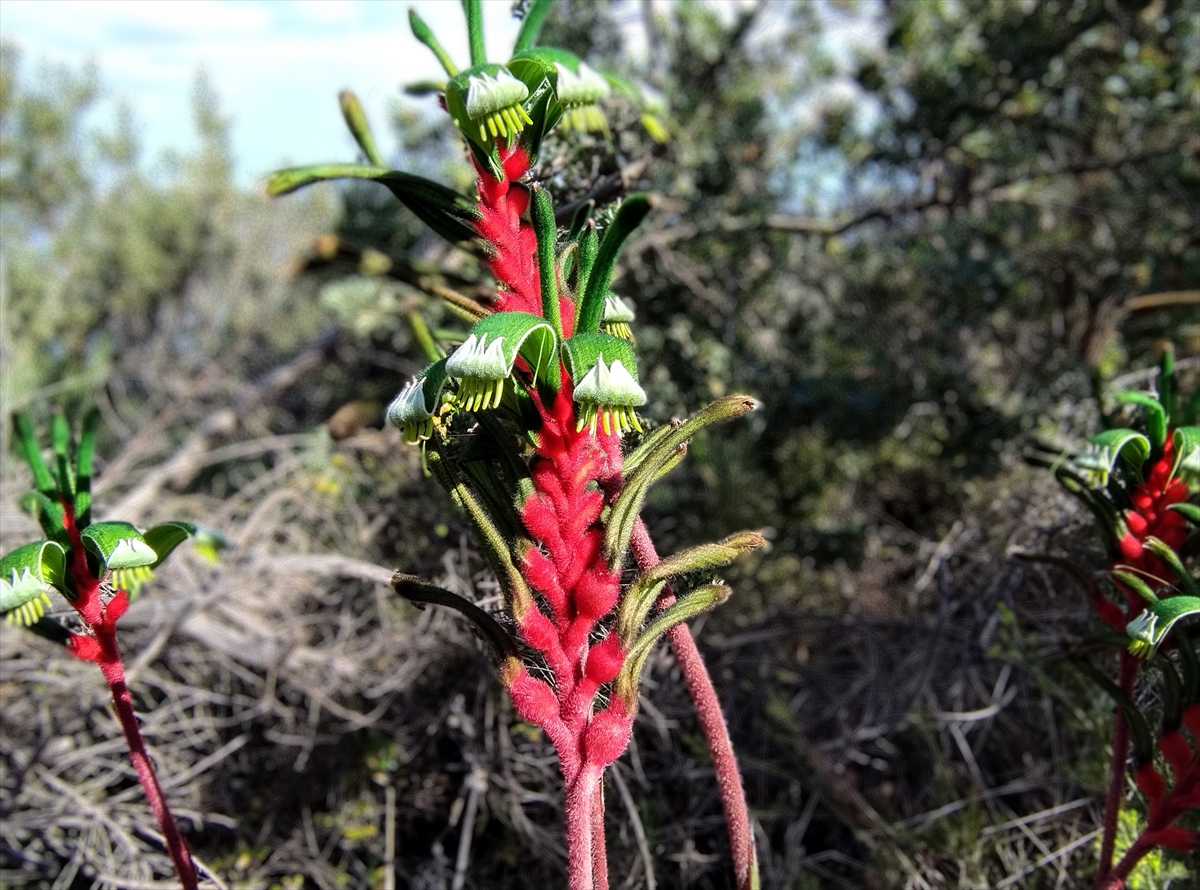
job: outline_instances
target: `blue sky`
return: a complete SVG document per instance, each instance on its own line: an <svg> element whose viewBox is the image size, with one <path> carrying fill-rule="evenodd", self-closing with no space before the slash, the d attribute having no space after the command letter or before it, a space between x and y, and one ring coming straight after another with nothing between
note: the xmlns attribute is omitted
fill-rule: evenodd
<svg viewBox="0 0 1200 890"><path fill-rule="evenodd" d="M185 148L194 144L189 102L197 72L202 66L216 89L224 113L233 118L232 136L239 181L249 185L280 164L352 159L356 150L340 118L336 93L346 87L359 94L386 153L388 144L387 110L402 84L444 75L433 56L410 35L407 18L408 6L414 6L460 63L467 64L466 38L460 4L454 0L417 0L407 3L378 0L175 0L169 3L141 0L3 0L0 35L21 45L27 73L33 77L41 60L78 67L93 59L111 98L130 102L148 160L165 148ZM484 0L489 52L499 58L511 47L518 25L511 17L511 0Z"/></svg>

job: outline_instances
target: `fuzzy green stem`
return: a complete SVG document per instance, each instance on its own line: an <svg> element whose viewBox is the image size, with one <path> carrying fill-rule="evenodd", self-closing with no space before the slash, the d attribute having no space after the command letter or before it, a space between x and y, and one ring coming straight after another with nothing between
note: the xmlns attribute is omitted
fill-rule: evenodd
<svg viewBox="0 0 1200 890"><path fill-rule="evenodd" d="M471 65L476 66L486 63L486 51L484 39L482 6L481 0L463 0L463 6L467 22L470 49Z"/></svg>
<svg viewBox="0 0 1200 890"><path fill-rule="evenodd" d="M561 342L564 337L557 288L555 263L556 255L555 251L557 231L552 202L548 191L536 184L533 188L532 221L537 243L537 257L543 317L550 323Z"/></svg>

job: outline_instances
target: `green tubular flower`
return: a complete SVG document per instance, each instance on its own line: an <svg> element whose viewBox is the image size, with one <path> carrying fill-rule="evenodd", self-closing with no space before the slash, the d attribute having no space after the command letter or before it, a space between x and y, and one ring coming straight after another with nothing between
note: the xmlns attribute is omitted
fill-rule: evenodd
<svg viewBox="0 0 1200 890"><path fill-rule="evenodd" d="M111 572L110 582L114 588L126 591L131 601L139 595L143 586L154 578L154 571L148 566L138 566L129 568L115 569Z"/></svg>
<svg viewBox="0 0 1200 890"><path fill-rule="evenodd" d="M545 319L530 313L516 312L501 312L486 317L477 322L471 334L446 360L446 373L460 381L458 398L461 409L473 411L498 407L504 394L504 382L513 372L517 358L523 359L535 379L554 384L551 373L557 349L557 335Z"/></svg>
<svg viewBox="0 0 1200 890"><path fill-rule="evenodd" d="M511 141L533 122L522 103L530 97L529 87L503 66L489 63L472 68L452 78L447 85L445 94L447 109L455 123L468 138L485 148L499 136Z"/></svg>
<svg viewBox="0 0 1200 890"><path fill-rule="evenodd" d="M627 302L617 295L610 293L605 298L602 326L604 332L630 342L634 340L630 324L635 318L634 310Z"/></svg>
<svg viewBox="0 0 1200 890"><path fill-rule="evenodd" d="M473 411L498 407L503 395L504 381L512 369L505 358L502 336L496 336L489 342L489 335L485 333L477 335L473 333L449 358L447 368L448 374L460 380L461 386L459 393L463 409Z"/></svg>
<svg viewBox="0 0 1200 890"><path fill-rule="evenodd" d="M1158 618L1152 611L1144 611L1126 625L1126 632L1131 639L1128 648L1129 652L1139 658L1147 658L1153 653L1165 634L1158 632L1157 628Z"/></svg>
<svg viewBox="0 0 1200 890"><path fill-rule="evenodd" d="M662 94L648 86L643 85L638 89L641 108L641 122L648 133L655 142L663 144L670 140L666 99Z"/></svg>
<svg viewBox="0 0 1200 890"><path fill-rule="evenodd" d="M51 604L48 595L48 588L61 586L64 582L65 552L59 544L48 540L25 545L10 553L0 560L0 614L4 615L6 623L28 627L36 623Z"/></svg>
<svg viewBox="0 0 1200 890"><path fill-rule="evenodd" d="M413 444L429 439L433 433L447 376L447 359L442 359L424 369L400 391L387 410L386 417L389 423L401 429L406 442Z"/></svg>
<svg viewBox="0 0 1200 890"><path fill-rule="evenodd" d="M587 428L594 434L598 425L602 425L606 434L634 429L640 432L642 428L633 409L644 404L648 398L636 378L636 358L628 341L603 333L584 333L564 341L562 350L567 370L573 382L573 397L580 407L576 430Z"/></svg>
<svg viewBox="0 0 1200 890"><path fill-rule="evenodd" d="M576 59L573 66L570 60L555 61L555 66L558 74L557 85L557 97L564 110L563 125L565 130L608 133L607 120L598 103L610 95L611 89L606 79L584 62Z"/></svg>

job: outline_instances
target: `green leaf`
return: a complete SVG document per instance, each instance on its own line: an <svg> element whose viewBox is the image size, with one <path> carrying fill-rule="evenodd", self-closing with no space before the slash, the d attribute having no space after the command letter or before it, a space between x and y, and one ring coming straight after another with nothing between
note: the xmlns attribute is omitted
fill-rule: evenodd
<svg viewBox="0 0 1200 890"><path fill-rule="evenodd" d="M91 494L95 442L100 416L98 410L93 407L85 415L81 425L79 442L76 452L76 476L75 515L76 523L82 527L90 524L92 499Z"/></svg>
<svg viewBox="0 0 1200 890"><path fill-rule="evenodd" d="M1193 487L1200 483L1200 427L1194 426L1182 426L1174 429L1173 440L1175 463L1171 471L1171 478L1179 477L1184 479L1185 483Z"/></svg>
<svg viewBox="0 0 1200 890"><path fill-rule="evenodd" d="M1178 403L1177 380L1175 373L1175 357L1173 348L1166 348L1161 357L1157 386L1159 394L1159 400L1165 410L1168 427L1178 425Z"/></svg>
<svg viewBox="0 0 1200 890"><path fill-rule="evenodd" d="M1140 765L1148 761L1153 755L1152 738L1146 718L1130 697L1126 694L1105 674L1088 662L1078 659L1070 659L1069 663L1110 696L1123 713L1129 726L1136 762Z"/></svg>
<svg viewBox="0 0 1200 890"><path fill-rule="evenodd" d="M315 183L347 178L375 180L391 171L383 166L371 166L359 164L319 164L287 168L275 171L267 178L266 191L270 197L279 197Z"/></svg>
<svg viewBox="0 0 1200 890"><path fill-rule="evenodd" d="M582 237L580 241L579 266L576 284L576 294L581 293L585 290L593 269L599 249L600 243L594 222L589 221L585 225Z"/></svg>
<svg viewBox="0 0 1200 890"><path fill-rule="evenodd" d="M157 558L153 563L149 564L149 568L153 569L161 565L176 547L185 540L196 533L196 528L195 524L179 521L171 521L148 529L142 536L145 542L154 552Z"/></svg>
<svg viewBox="0 0 1200 890"><path fill-rule="evenodd" d="M1145 393L1129 391L1123 391L1116 394L1117 402L1125 404L1136 404L1145 409L1145 415L1148 437L1155 448L1161 448L1166 441L1167 423L1167 416L1164 407L1156 398Z"/></svg>
<svg viewBox="0 0 1200 890"><path fill-rule="evenodd" d="M158 560L158 555L132 524L120 521L93 523L79 533L86 548L100 560L104 567L110 570L154 566Z"/></svg>
<svg viewBox="0 0 1200 890"><path fill-rule="evenodd" d="M16 623L27 627L37 622L50 604L46 592L48 587L55 587L61 590L66 588L66 557L64 549L54 541L39 541L18 548L0 559L0 611L9 623Z"/></svg>
<svg viewBox="0 0 1200 890"><path fill-rule="evenodd" d="M513 56L535 46L546 16L552 4L552 0L532 0L526 8L524 18L513 47Z"/></svg>
<svg viewBox="0 0 1200 890"><path fill-rule="evenodd" d="M29 491L19 501L21 508L37 518L44 532L48 538L57 539L65 535L65 510L61 501L54 497L49 497L40 491Z"/></svg>
<svg viewBox="0 0 1200 890"><path fill-rule="evenodd" d="M52 450L55 457L55 471L57 475L57 488L65 497L73 497L75 490L74 468L71 463L70 456L71 439L69 425L64 415L56 412L51 421L51 440Z"/></svg>
<svg viewBox="0 0 1200 890"><path fill-rule="evenodd" d="M1129 465L1139 471L1150 454L1151 445L1146 436L1129 429L1109 429L1101 432L1091 438L1088 448L1071 460L1083 473L1091 488L1105 488L1119 458L1127 461Z"/></svg>
<svg viewBox="0 0 1200 890"><path fill-rule="evenodd" d="M1195 524L1200 524L1200 506L1189 503L1180 503L1169 506L1167 509L1173 510L1180 513L1187 519Z"/></svg>
<svg viewBox="0 0 1200 890"><path fill-rule="evenodd" d="M604 300L609 291L612 275L621 247L650 211L652 205L648 196L642 193L632 193L624 200L605 232L595 262L588 277L586 288L577 310L574 331L579 334L598 331L603 316Z"/></svg>
<svg viewBox="0 0 1200 890"><path fill-rule="evenodd" d="M339 92L339 102L344 119L353 137L371 164L382 167L384 162L378 150L363 108L356 94L352 90L345 89Z"/></svg>
<svg viewBox="0 0 1200 890"><path fill-rule="evenodd" d="M533 186L531 217L537 243L537 258L543 317L550 323L558 338L563 338L563 331L557 287L556 258L557 226L549 192L538 184Z"/></svg>
<svg viewBox="0 0 1200 890"><path fill-rule="evenodd" d="M506 657L517 656L518 652L515 642L493 617L461 596L411 575L396 573L390 583L398 594L415 603L429 603L446 606L457 611L472 622L494 649L498 660L503 662Z"/></svg>
<svg viewBox="0 0 1200 890"><path fill-rule="evenodd" d="M1183 683L1172 662L1166 654L1160 651L1153 657L1153 662L1160 670L1163 681L1161 688L1163 707L1162 722L1163 732L1169 732L1179 728L1183 707Z"/></svg>
<svg viewBox="0 0 1200 890"><path fill-rule="evenodd" d="M269 196L279 196L318 182L349 178L370 180L385 185L402 203L435 232L453 243L471 240L476 234L474 223L478 216L474 202L442 185L419 176L382 167L352 164L325 164L290 168L277 171L268 178L266 189Z"/></svg>
<svg viewBox="0 0 1200 890"><path fill-rule="evenodd" d="M409 15L410 27L414 36L433 52L449 77L453 77L458 74L458 70L451 57L436 38L429 27L413 8L409 8Z"/></svg>
<svg viewBox="0 0 1200 890"><path fill-rule="evenodd" d="M1177 628L1172 632L1177 644L1176 649L1178 653L1183 685L1182 695L1185 706L1195 703L1200 699L1200 660L1190 637L1181 628Z"/></svg>
<svg viewBox="0 0 1200 890"><path fill-rule="evenodd" d="M732 589L722 584L714 583L697 588L682 596L672 605L654 617L630 647L614 683L614 693L621 699L629 713L635 713L638 701L638 688L645 661L656 642L674 626L708 610L728 599Z"/></svg>
<svg viewBox="0 0 1200 890"><path fill-rule="evenodd" d="M34 476L35 486L40 492L49 495L54 494L57 490L52 476L42 457L40 446L34 433L32 425L25 414L17 413L12 416L19 453L30 467Z"/></svg>

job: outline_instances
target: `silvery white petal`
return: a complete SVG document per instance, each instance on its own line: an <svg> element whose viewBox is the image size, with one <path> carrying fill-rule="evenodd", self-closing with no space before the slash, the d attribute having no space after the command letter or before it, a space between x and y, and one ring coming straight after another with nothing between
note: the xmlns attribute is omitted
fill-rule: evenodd
<svg viewBox="0 0 1200 890"><path fill-rule="evenodd" d="M503 337L497 337L489 344L487 334L480 335L470 334L467 339L450 357L446 366L447 374L457 378L471 377L478 378L503 379L512 371L503 353Z"/></svg>

